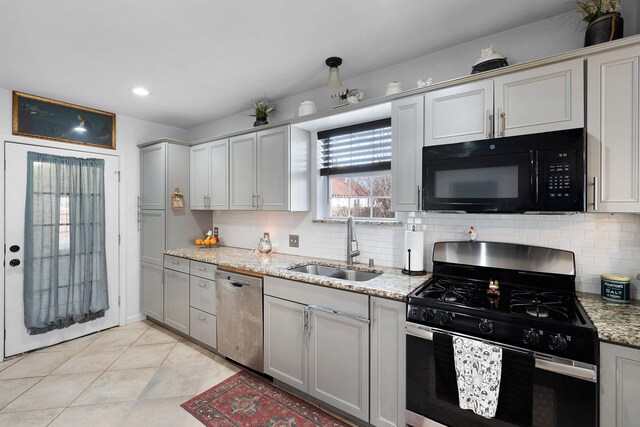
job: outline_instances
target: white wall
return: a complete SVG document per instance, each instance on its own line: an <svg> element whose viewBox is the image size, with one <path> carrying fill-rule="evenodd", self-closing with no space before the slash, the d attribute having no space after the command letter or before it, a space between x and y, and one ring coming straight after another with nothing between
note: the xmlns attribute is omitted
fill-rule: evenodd
<svg viewBox="0 0 640 427"><path fill-rule="evenodd" d="M635 277L640 271L640 215L583 214L566 216L500 215L464 215L417 212L403 218L404 227L356 225L362 255L358 259L359 263L373 257L378 265L401 267L404 231L414 225L426 231L425 250L427 269L431 269L431 258L433 242L441 240L465 240L469 225L476 225L480 240L531 244L570 250L576 254L578 289L593 292L599 291L599 275L605 273L620 273ZM433 53L383 69L373 71L343 82L346 87L356 87L364 91L368 98L382 96L387 82L400 79L407 88L414 87L417 79L432 77L436 82L467 75L481 48L491 45L506 55L511 65L583 47L584 26L575 15L562 15L534 23ZM263 231L270 231L276 251L341 260L345 259L346 225L313 223L309 213L265 212L218 212L214 214L214 225L219 227L224 244L247 248L255 248ZM245 113L237 114L188 130L188 139L193 141L243 129L251 126L253 119ZM271 121L284 120L295 116L300 101L309 99L315 101L320 111L331 107L328 88L319 88L277 101L278 109ZM636 2L625 2L625 35L634 35L640 26L640 11ZM300 248L288 248L288 234L300 234ZM640 282L633 280L633 295L637 298Z"/></svg>
<svg viewBox="0 0 640 427"><path fill-rule="evenodd" d="M126 293L124 300L126 305L126 318L128 323L140 318L139 283L139 236L137 226L137 199L139 188L139 156L137 144L141 142L167 137L177 139L186 139L186 130L178 128L140 120L124 116L116 115L116 152L120 157L121 182L120 191L120 203L121 217L125 220L120 224L122 239L121 251L124 251L125 264L121 266L121 278L124 278ZM10 90L0 88L0 135L11 136L12 112L12 94ZM45 140L32 139L35 144L50 144ZM67 146L74 148L72 144L59 144L60 148ZM111 150L96 149L97 153ZM18 138L23 142L27 138Z"/></svg>

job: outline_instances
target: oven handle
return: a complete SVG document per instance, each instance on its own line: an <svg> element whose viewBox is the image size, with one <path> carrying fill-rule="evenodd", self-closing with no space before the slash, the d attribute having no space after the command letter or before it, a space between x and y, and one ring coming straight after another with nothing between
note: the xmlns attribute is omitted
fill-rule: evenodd
<svg viewBox="0 0 640 427"><path fill-rule="evenodd" d="M595 383L597 382L597 366L589 364L539 353L533 351L535 360L535 368ZM450 334L448 335L472 339L502 348L523 353L529 352L519 348L484 340L480 340L476 337L459 334L437 329L422 325L407 322L405 328L406 334L433 342L433 333Z"/></svg>

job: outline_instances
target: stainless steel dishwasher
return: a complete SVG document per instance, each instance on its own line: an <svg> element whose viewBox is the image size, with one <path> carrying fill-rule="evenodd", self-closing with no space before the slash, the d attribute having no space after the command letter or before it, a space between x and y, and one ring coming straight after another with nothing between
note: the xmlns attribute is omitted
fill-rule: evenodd
<svg viewBox="0 0 640 427"><path fill-rule="evenodd" d="M217 351L233 360L259 372L263 372L263 287L261 278L218 270L216 274L217 339Z"/></svg>

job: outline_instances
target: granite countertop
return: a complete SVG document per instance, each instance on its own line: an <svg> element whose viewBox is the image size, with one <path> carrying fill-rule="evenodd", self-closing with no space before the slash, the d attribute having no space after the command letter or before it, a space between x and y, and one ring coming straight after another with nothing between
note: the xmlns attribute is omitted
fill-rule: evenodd
<svg viewBox="0 0 640 427"><path fill-rule="evenodd" d="M604 300L597 294L578 292L578 298L590 318L598 330L598 336L601 341L640 348L640 301L634 300L627 304L613 303Z"/></svg>
<svg viewBox="0 0 640 427"><path fill-rule="evenodd" d="M405 301L410 293L427 280L431 276L404 276L399 268L379 267L369 268L363 264L355 263L350 269L379 272L383 274L368 281L358 282L294 272L288 269L311 263L346 268L346 263L339 261L278 253L261 254L252 250L220 246L211 248L198 248L194 247L164 250L165 254L218 265L222 269L227 268L244 270L250 272L324 286L396 300Z"/></svg>

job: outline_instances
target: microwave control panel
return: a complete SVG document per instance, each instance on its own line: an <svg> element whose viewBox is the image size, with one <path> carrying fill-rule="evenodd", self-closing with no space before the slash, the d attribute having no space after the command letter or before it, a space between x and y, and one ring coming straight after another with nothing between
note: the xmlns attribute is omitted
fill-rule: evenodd
<svg viewBox="0 0 640 427"><path fill-rule="evenodd" d="M548 151L544 152L543 174L544 178L544 199L548 202L571 202L576 201L577 196L576 157L576 151L571 149L567 150Z"/></svg>

